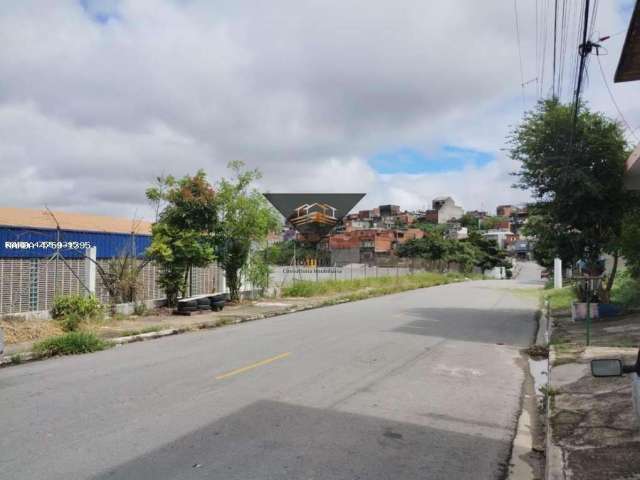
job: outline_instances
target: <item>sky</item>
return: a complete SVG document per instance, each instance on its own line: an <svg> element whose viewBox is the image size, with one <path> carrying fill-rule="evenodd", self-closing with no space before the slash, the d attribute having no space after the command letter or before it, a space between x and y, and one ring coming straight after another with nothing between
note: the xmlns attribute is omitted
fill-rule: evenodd
<svg viewBox="0 0 640 480"><path fill-rule="evenodd" d="M511 188L518 165L508 158L506 138L526 110L552 92L553 0L453 0L448 2L352 0L276 0L269 2L234 0L25 0L0 3L0 206L60 209L139 218L152 217L143 192L158 175L187 175L204 168L212 182L228 174L227 162L239 159L264 173L256 187L265 192L366 192L357 209L392 203L407 209L428 208L434 196L449 195L466 209L494 210L496 205L529 201L529 193ZM599 1L592 37L611 35L599 57L591 56L583 95L591 107L619 119L600 70L633 133L628 134L632 143L640 136L640 82L612 83L633 4L633 0ZM580 0L561 0L566 6L566 50L556 64L565 73L556 90L564 101L571 97L572 63L575 59Z"/></svg>

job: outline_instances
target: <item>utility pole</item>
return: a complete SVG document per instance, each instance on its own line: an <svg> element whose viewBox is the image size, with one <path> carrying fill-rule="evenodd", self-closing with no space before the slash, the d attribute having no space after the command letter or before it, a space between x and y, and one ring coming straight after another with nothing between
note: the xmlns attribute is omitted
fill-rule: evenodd
<svg viewBox="0 0 640 480"><path fill-rule="evenodd" d="M579 47L580 62L579 67L577 83L574 102L574 114L573 119L574 131L577 122L579 107L579 102L586 58L591 51L594 45L590 42L587 42L587 35L589 15L590 0L585 0L585 6L582 37L582 42Z"/></svg>

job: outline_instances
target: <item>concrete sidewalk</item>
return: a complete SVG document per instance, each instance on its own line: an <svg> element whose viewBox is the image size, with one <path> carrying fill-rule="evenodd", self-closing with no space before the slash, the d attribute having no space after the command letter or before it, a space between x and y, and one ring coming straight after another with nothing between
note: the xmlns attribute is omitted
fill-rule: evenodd
<svg viewBox="0 0 640 480"><path fill-rule="evenodd" d="M547 465L546 478L550 480L608 480L640 478L640 433L633 411L630 376L606 378L596 378L591 375L589 361L596 358L620 358L630 364L635 363L638 347L612 346L607 345L640 343L637 317L630 317L594 322L594 346L584 347L584 324L571 322L568 318L554 319L554 331L550 354L551 370L550 377L548 422Z"/></svg>

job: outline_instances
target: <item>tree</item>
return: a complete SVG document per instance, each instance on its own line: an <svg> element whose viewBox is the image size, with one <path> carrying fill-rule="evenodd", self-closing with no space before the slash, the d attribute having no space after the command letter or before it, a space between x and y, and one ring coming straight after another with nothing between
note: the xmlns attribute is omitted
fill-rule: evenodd
<svg viewBox="0 0 640 480"><path fill-rule="evenodd" d="M486 216L480 220L479 225L479 229L488 230L495 229L500 222L508 221L508 219L504 217L494 216Z"/></svg>
<svg viewBox="0 0 640 480"><path fill-rule="evenodd" d="M214 236L217 222L216 205L216 196L212 187L207 180L203 170L199 170L194 176L186 176L178 180L171 176L158 178L157 184L147 189L146 196L156 207L158 214L156 221L152 227L152 241L147 253L148 257L156 262L160 267L159 283L165 291L169 307L175 305L179 296L185 296L188 276L193 267L205 267L215 259Z"/></svg>
<svg viewBox="0 0 640 480"><path fill-rule="evenodd" d="M534 110L526 114L522 123L514 129L509 138L511 158L521 163L517 187L529 190L536 199L535 210L542 220L534 233L541 239L548 255L562 255L585 260L590 267L597 265L602 253L611 253L616 261L608 281L603 287L603 295L607 295L613 283L617 266L624 215L633 205L631 196L623 187L624 162L628 155L628 147L622 129L618 123L581 105L577 123L573 125L573 105L562 105L557 98L540 101ZM556 230L558 234L550 234L550 228Z"/></svg>
<svg viewBox="0 0 640 480"><path fill-rule="evenodd" d="M511 265L504 250L500 249L496 241L487 239L477 232L471 232L468 239L466 241L474 247L476 251L475 261L475 265L480 268L483 274L487 270L491 270L497 267L504 267L508 269Z"/></svg>
<svg viewBox="0 0 640 480"><path fill-rule="evenodd" d="M398 256L402 257L419 258L431 261L445 261L450 248L448 244L451 241L437 236L427 235L422 238L409 240L405 243L398 246L397 251Z"/></svg>
<svg viewBox="0 0 640 480"><path fill-rule="evenodd" d="M265 239L268 233L277 229L279 225L279 216L270 206L262 194L256 190L251 188L251 184L261 176L259 170L244 170L243 162L230 162L229 167L235 175L230 179L221 179L217 185L217 192L215 201L218 217L216 229L216 251L220 265L224 268L227 284L230 291L230 300L238 302L241 285L240 272L247 264L253 243L257 243Z"/></svg>
<svg viewBox="0 0 640 480"><path fill-rule="evenodd" d="M460 220L461 225L466 228L470 231L479 229L480 224L482 220L469 213L465 213Z"/></svg>
<svg viewBox="0 0 640 480"><path fill-rule="evenodd" d="M446 260L449 268L451 263L455 263L458 264L462 272L471 272L478 258L478 250L471 243L464 241L450 240L446 257Z"/></svg>
<svg viewBox="0 0 640 480"><path fill-rule="evenodd" d="M294 239L282 241L266 247L261 253L268 264L275 265L291 265L294 255L294 249L296 254L296 258L298 262L308 258L315 258L317 250L309 245Z"/></svg>

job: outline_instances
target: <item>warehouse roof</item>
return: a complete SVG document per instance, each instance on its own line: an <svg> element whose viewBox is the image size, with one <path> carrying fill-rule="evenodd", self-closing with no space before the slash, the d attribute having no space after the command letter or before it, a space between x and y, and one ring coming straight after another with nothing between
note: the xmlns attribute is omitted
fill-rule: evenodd
<svg viewBox="0 0 640 480"><path fill-rule="evenodd" d="M51 212L63 230L133 234L151 235L151 223L146 221L87 214L58 211ZM47 210L32 209L9 207L0 207L0 226L52 229L56 229L56 221Z"/></svg>

